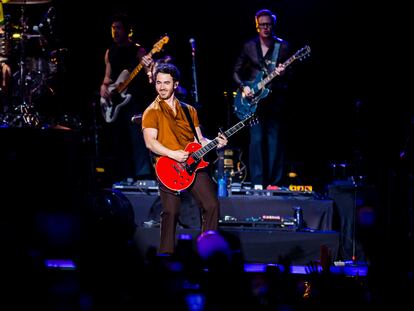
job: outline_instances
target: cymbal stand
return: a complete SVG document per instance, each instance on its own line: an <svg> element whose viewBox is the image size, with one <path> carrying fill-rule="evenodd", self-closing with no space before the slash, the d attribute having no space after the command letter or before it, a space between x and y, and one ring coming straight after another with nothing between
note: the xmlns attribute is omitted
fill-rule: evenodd
<svg viewBox="0 0 414 311"><path fill-rule="evenodd" d="M28 76L26 70L25 56L26 54L25 47L26 49L26 40L32 36L27 33L27 24L25 18L25 9L23 4L21 7L21 20L22 31L20 43L19 77L20 79L19 83L20 99L21 101L15 109L19 114L18 119L22 119L25 126L35 127L39 126L40 120L38 114L34 111L31 100L31 97L28 92L27 84L28 80Z"/></svg>

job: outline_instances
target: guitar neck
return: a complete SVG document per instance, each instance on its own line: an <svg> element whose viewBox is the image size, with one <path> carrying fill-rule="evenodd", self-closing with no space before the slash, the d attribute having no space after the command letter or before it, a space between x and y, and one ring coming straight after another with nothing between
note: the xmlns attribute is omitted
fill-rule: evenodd
<svg viewBox="0 0 414 311"><path fill-rule="evenodd" d="M195 152L193 153L192 157L193 157L195 161L201 160L205 154L206 154L210 151L216 148L218 144L219 143L217 138L215 138L215 139L211 141L206 145ZM242 120L226 131L225 131L224 135L227 137L230 137L244 127L245 125L246 120Z"/></svg>
<svg viewBox="0 0 414 311"><path fill-rule="evenodd" d="M277 71L277 66L275 69L260 82L258 84L258 90L260 90L264 87L273 79L277 76L279 75ZM283 65L285 68L289 66L296 58L297 57L293 56L291 57L283 63Z"/></svg>
<svg viewBox="0 0 414 311"><path fill-rule="evenodd" d="M119 85L120 87L118 91L121 93L122 92L126 89L129 84L141 70L143 66L143 64L141 61L135 68L124 82Z"/></svg>
<svg viewBox="0 0 414 311"><path fill-rule="evenodd" d="M117 90L120 94L121 93L127 88L129 84L141 70L143 67L143 62L141 61L134 69L130 74L126 80L121 83L117 86ZM151 57L156 51L153 49L145 56Z"/></svg>

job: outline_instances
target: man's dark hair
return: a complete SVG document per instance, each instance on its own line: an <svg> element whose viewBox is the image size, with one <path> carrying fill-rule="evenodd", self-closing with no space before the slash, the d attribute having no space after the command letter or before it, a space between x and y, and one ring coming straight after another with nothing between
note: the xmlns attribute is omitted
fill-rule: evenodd
<svg viewBox="0 0 414 311"><path fill-rule="evenodd" d="M127 32L130 32L132 28L132 25L128 15L125 13L118 13L114 15L111 22L113 23L115 22L119 22L123 25Z"/></svg>
<svg viewBox="0 0 414 311"><path fill-rule="evenodd" d="M276 15L271 12L271 11L267 9L263 9L256 12L255 17L256 27L258 27L258 21L259 17L263 16L267 16L271 17L273 22L273 26L275 26L276 22Z"/></svg>
<svg viewBox="0 0 414 311"><path fill-rule="evenodd" d="M159 64L155 71L154 76L156 77L158 73L170 74L172 77L174 82L179 81L180 79L180 73L177 67L174 65L170 63L162 63L160 64Z"/></svg>

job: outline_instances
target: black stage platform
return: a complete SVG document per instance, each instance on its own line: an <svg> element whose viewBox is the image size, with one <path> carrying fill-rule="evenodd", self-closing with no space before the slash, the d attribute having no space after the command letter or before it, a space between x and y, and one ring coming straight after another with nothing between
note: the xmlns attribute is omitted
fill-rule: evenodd
<svg viewBox="0 0 414 311"><path fill-rule="evenodd" d="M254 221L249 221L254 225L248 226L239 226L220 223L220 230L228 236L239 241L240 247L246 262L277 263L280 257L290 256L293 264L305 264L312 260L318 260L320 255L320 248L323 244L330 249L333 261L336 259L339 248L339 233L332 230L333 216L333 200L321 200L310 197L292 196L266 196L256 195L251 196L239 195L224 198L220 198L221 208L221 220L228 215L240 221L259 218L264 215L275 215L283 217L293 217L293 206L302 206L306 230L297 232L294 228L268 226L263 222L256 226ZM142 253L147 252L149 247L158 248L159 238L159 227L148 226L148 222L156 223L159 218L159 212L161 208L159 197L156 193L122 192L131 203L135 214L135 222L138 226L133 239ZM190 195L184 195L179 228L176 235L185 234L190 235L194 242L199 232L200 224L198 208Z"/></svg>
<svg viewBox="0 0 414 311"><path fill-rule="evenodd" d="M281 258L290 258L293 265L304 265L312 261L320 260L320 249L324 244L331 252L334 261L339 247L339 233L332 231L299 232L286 230L274 230L239 228L226 228L220 227L220 231L231 240L235 240L239 245L243 256L246 263L278 263ZM158 248L159 240L159 228L148 228L138 227L135 233L134 239L140 252L145 255L149 248ZM197 229L185 229L179 228L177 231L177 236L183 234L191 236L194 244L199 232Z"/></svg>
<svg viewBox="0 0 414 311"><path fill-rule="evenodd" d="M279 216L282 218L289 218L293 217L295 205L302 207L305 227L316 230L333 230L334 206L333 201L329 199L317 199L307 196L289 195L279 196L253 195L235 195L230 197L219 198L221 211L220 218L223 219L227 216L234 218L238 221L249 221L266 216ZM131 203L134 209L136 225L141 225L145 222L151 220L158 220L161 206L159 196L155 193L129 192L124 191L123 193ZM181 221L184 226L198 228L200 224L198 207L190 195L184 193L182 196L183 206L181 210Z"/></svg>

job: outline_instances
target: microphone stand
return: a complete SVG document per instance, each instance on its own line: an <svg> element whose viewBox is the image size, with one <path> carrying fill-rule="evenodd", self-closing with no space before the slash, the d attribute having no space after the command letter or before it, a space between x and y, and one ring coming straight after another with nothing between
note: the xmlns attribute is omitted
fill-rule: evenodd
<svg viewBox="0 0 414 311"><path fill-rule="evenodd" d="M196 69L195 50L195 41L192 37L189 41L191 45L192 51L192 68L193 84L192 91L193 95L194 107L198 110L200 107L198 95L197 78Z"/></svg>
<svg viewBox="0 0 414 311"><path fill-rule="evenodd" d="M358 188L358 184L354 177L352 175L351 180L352 180L353 192L354 197L353 200L352 222L352 253L351 258L353 263L357 262L356 249L356 231L357 211L357 202L358 202L357 198Z"/></svg>

